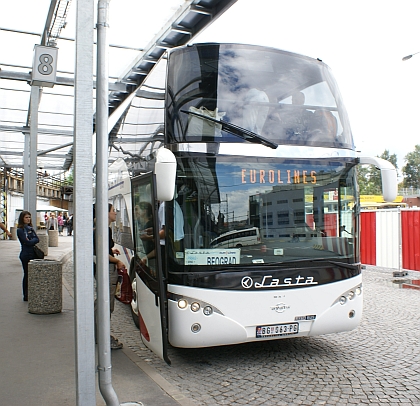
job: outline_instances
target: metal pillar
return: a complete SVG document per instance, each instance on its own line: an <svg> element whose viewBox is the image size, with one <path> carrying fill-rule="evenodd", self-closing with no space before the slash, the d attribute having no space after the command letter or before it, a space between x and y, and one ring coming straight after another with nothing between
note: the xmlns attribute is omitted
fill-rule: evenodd
<svg viewBox="0 0 420 406"><path fill-rule="evenodd" d="M0 205L0 217L3 221L6 227L10 229L8 225L8 206L7 202L8 198L8 171L6 167L4 167L3 170L3 176L1 188ZM5 231L3 234L3 238L7 240L7 235Z"/></svg>
<svg viewBox="0 0 420 406"><path fill-rule="evenodd" d="M24 204L27 209L32 215L32 224L36 230L36 216L37 180L37 150L38 128L38 112L41 90L39 86L31 86L30 107L30 130L29 153L29 167L25 167L24 177L25 187L24 191L28 192L24 197Z"/></svg>
<svg viewBox="0 0 420 406"><path fill-rule="evenodd" d="M23 182L24 194L24 202L23 209L29 211L29 186L30 182L29 177L29 159L30 137L30 133L25 132L24 135L24 150L23 154L24 176Z"/></svg>
<svg viewBox="0 0 420 406"><path fill-rule="evenodd" d="M107 157L108 141L108 94L109 90L108 83L108 45L107 32L108 28L109 0L98 0L97 32L97 80L96 103L96 221L96 248L97 269L98 337L98 374L100 391L107 405L119 406L118 398L112 386L112 371L110 343L110 312L109 279L108 218L108 161Z"/></svg>
<svg viewBox="0 0 420 406"><path fill-rule="evenodd" d="M93 54L94 0L78 0L76 12L75 91L74 153L74 256L75 316L76 382L77 395L76 400L78 406L96 406L95 368L94 317L93 272L93 224L92 203L93 199L92 182L92 169L93 165L92 152L93 89Z"/></svg>

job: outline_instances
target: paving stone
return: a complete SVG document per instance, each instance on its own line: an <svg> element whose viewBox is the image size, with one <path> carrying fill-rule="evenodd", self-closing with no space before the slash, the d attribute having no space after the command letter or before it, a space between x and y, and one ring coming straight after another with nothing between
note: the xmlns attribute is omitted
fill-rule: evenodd
<svg viewBox="0 0 420 406"><path fill-rule="evenodd" d="M360 325L355 331L316 337L308 337L207 349L178 349L169 347L169 357L172 361L172 366L168 366L142 344L138 331L132 321L129 307L118 302L111 321L112 332L155 371L188 398L192 399L196 406L239 405L308 405L321 404L329 406L363 404L376 405L391 404L420 406L420 353L418 347L420 340L420 291L398 288L393 283L392 269L368 266L363 272L364 300L364 314ZM63 266L63 276L69 285L73 285L72 266ZM420 273L409 271L409 276L420 279Z"/></svg>

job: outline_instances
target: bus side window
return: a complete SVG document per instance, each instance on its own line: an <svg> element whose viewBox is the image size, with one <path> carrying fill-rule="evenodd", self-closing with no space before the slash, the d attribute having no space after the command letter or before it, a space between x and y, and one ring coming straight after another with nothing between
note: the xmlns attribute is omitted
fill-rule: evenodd
<svg viewBox="0 0 420 406"><path fill-rule="evenodd" d="M141 267L144 272L155 278L157 273L156 268L155 242L156 238L155 234L153 212L153 207L151 202L150 185L146 184L138 186L132 193L137 197L134 203L134 232L136 247L136 252L140 267Z"/></svg>

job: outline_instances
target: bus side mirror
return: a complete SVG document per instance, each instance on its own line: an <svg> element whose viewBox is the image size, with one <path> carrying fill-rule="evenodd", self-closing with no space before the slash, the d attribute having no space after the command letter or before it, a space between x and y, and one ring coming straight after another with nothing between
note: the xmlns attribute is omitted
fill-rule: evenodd
<svg viewBox="0 0 420 406"><path fill-rule="evenodd" d="M157 200L162 201L169 201L173 199L174 195L175 186L176 168L176 159L173 153L169 150L165 148L160 148L157 152L156 157L156 161L154 169L154 173L156 177L156 196Z"/></svg>
<svg viewBox="0 0 420 406"><path fill-rule="evenodd" d="M359 157L359 164L370 164L376 166L381 171L382 189L382 194L385 201L390 202L394 201L396 199L398 191L397 178L397 172L394 166L390 162L378 157Z"/></svg>

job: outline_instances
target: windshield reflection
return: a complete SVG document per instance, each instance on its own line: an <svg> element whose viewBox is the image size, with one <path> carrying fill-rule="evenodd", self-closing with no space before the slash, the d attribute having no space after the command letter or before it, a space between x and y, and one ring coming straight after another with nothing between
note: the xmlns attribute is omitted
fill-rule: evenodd
<svg viewBox="0 0 420 406"><path fill-rule="evenodd" d="M227 122L255 133L277 144L306 145L313 146L353 148L352 139L346 112L337 87L328 67L320 61L279 50L233 44L206 44L205 48L198 45L177 50L169 55L169 67L174 66L178 68L168 70L167 117L169 142L243 142L217 125L196 116L182 114L181 111L193 112Z"/></svg>
<svg viewBox="0 0 420 406"><path fill-rule="evenodd" d="M177 174L182 183L177 186L177 201L183 212L184 231L183 252L172 250L173 261L179 265L212 266L277 263L294 259L339 258L351 258L355 255L354 248L355 223L354 214L356 201L355 195L353 162L351 158L339 159L284 159L271 162L255 158L243 162L238 158L195 158L181 158L179 167L184 169ZM173 219L175 229L177 219Z"/></svg>

